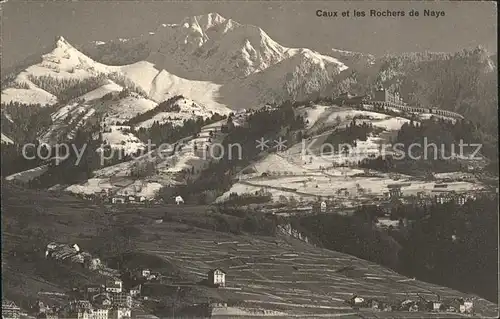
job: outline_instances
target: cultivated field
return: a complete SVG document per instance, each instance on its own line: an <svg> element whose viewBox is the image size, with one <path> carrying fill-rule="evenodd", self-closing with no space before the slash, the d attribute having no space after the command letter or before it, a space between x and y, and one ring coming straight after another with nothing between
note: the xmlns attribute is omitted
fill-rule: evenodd
<svg viewBox="0 0 500 319"><path fill-rule="evenodd" d="M355 293L361 297L397 302L407 298L417 298L417 293L431 300L438 294L445 300L462 296L463 294L450 289L406 278L390 270L370 262L340 253L317 248L297 240L284 237L277 238L238 236L190 228L183 230L177 225L170 223L143 225L144 235L150 238L154 233L156 240L140 241L140 249L164 258L184 272L195 282L206 278L206 272L212 268L223 268L227 273L226 280L227 288L208 289L207 294L211 300L240 302L246 307L256 307L283 312L288 316L301 315L325 315L330 316L343 315L347 316L359 313L343 302ZM496 308L487 301L477 300L478 313L493 316ZM401 313L397 317L415 316L422 317L422 313L417 314ZM377 317L394 317L395 313L387 314L377 313ZM181 214L190 214L186 211Z"/></svg>

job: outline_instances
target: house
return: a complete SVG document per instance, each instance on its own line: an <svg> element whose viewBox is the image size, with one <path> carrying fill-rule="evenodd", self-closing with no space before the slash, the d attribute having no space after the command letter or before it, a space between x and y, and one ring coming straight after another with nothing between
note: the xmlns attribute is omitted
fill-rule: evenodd
<svg viewBox="0 0 500 319"><path fill-rule="evenodd" d="M100 259L98 258L89 258L91 259L87 259L85 265L86 263L86 267L87 267L91 270L95 270L100 268L102 267L102 263Z"/></svg>
<svg viewBox="0 0 500 319"><path fill-rule="evenodd" d="M368 307L369 307L373 310L377 311L380 310L380 304L377 300L373 299L372 299L367 302Z"/></svg>
<svg viewBox="0 0 500 319"><path fill-rule="evenodd" d="M182 203L183 205L184 203L184 201L182 197L180 196L176 196L175 199L176 204L178 205Z"/></svg>
<svg viewBox="0 0 500 319"><path fill-rule="evenodd" d="M123 292L119 292L121 293L113 293L111 294L111 298L112 306L115 307L131 308L132 306L132 298L130 294Z"/></svg>
<svg viewBox="0 0 500 319"><path fill-rule="evenodd" d="M104 307L108 307L112 305L112 301L111 297L109 293L100 293L91 297L92 300L94 305L96 305Z"/></svg>
<svg viewBox="0 0 500 319"><path fill-rule="evenodd" d="M70 247L72 248L76 251L74 252L79 252L80 250L80 246L77 245L79 244L74 244Z"/></svg>
<svg viewBox="0 0 500 319"><path fill-rule="evenodd" d="M108 319L109 315L109 309L106 307L102 307L104 308L95 308L91 309L89 319Z"/></svg>
<svg viewBox="0 0 500 319"><path fill-rule="evenodd" d="M136 271L136 276L139 278L149 278L151 275L151 271L148 269L140 269Z"/></svg>
<svg viewBox="0 0 500 319"><path fill-rule="evenodd" d="M47 305L41 301L39 300L38 299L33 307L33 309L34 311L39 314L47 312L51 310L51 308Z"/></svg>
<svg viewBox="0 0 500 319"><path fill-rule="evenodd" d="M458 195L455 199L456 204L460 205L461 206L465 204L469 198L465 195L461 194L462 195Z"/></svg>
<svg viewBox="0 0 500 319"><path fill-rule="evenodd" d="M76 263L84 264L84 261L85 259L83 255L79 253L76 253L76 254L70 257L70 261Z"/></svg>
<svg viewBox="0 0 500 319"><path fill-rule="evenodd" d="M452 192L451 192L444 190L436 189L436 186L439 186L437 185L435 185L435 189L432 190L433 195L434 193L434 198L436 203L443 204L452 201L454 197Z"/></svg>
<svg viewBox="0 0 500 319"><path fill-rule="evenodd" d="M138 285L134 287L129 290L129 294L133 297L139 296L141 293L141 291L142 285Z"/></svg>
<svg viewBox="0 0 500 319"><path fill-rule="evenodd" d="M326 212L327 205L325 201L322 201L320 205L320 210L322 213Z"/></svg>
<svg viewBox="0 0 500 319"><path fill-rule="evenodd" d="M402 195L401 186L397 185L388 185L389 193L389 197L392 199L396 199L401 197Z"/></svg>
<svg viewBox="0 0 500 319"><path fill-rule="evenodd" d="M55 249L60 245L54 242L50 242L52 243L47 244L46 249L47 251L51 251Z"/></svg>
<svg viewBox="0 0 500 319"><path fill-rule="evenodd" d="M111 203L116 204L124 204L125 202L125 198L121 197L115 197L111 198Z"/></svg>
<svg viewBox="0 0 500 319"><path fill-rule="evenodd" d="M410 312L416 312L420 310L419 305L416 303L415 303L411 305L410 306L408 310Z"/></svg>
<svg viewBox="0 0 500 319"><path fill-rule="evenodd" d="M431 310L435 312L439 312L441 308L442 304L440 301L432 301L432 308Z"/></svg>
<svg viewBox="0 0 500 319"><path fill-rule="evenodd" d="M86 300L76 300L70 302L66 310L68 312L62 317L67 317L81 319L89 319L93 318L92 313L93 308L90 302Z"/></svg>
<svg viewBox="0 0 500 319"><path fill-rule="evenodd" d="M459 306L459 312L465 314L472 314L473 312L473 300L469 298L464 299L460 298L461 299L457 299Z"/></svg>
<svg viewBox="0 0 500 319"><path fill-rule="evenodd" d="M411 307L415 304L415 302L409 299L404 299L399 305L399 310L405 311L409 311Z"/></svg>
<svg viewBox="0 0 500 319"><path fill-rule="evenodd" d="M225 285L225 280L226 272L221 269L216 268L218 269L211 269L208 273L208 283L217 287L224 287Z"/></svg>
<svg viewBox="0 0 500 319"><path fill-rule="evenodd" d="M373 99L373 100L383 102L389 102L398 104L402 104L403 102L397 91L393 93L388 90L383 88L384 87L380 87L377 91L376 89Z"/></svg>
<svg viewBox="0 0 500 319"><path fill-rule="evenodd" d="M59 317L57 313L53 311L50 310L50 311L45 312L37 315L37 318L42 319L58 319Z"/></svg>
<svg viewBox="0 0 500 319"><path fill-rule="evenodd" d="M111 280L106 283L106 292L115 293L121 293L122 291L122 281L118 279L114 279L116 280Z"/></svg>
<svg viewBox="0 0 500 319"><path fill-rule="evenodd" d="M365 302L364 298L360 297L356 295L353 295L348 301L348 302L351 306L355 306L358 307L365 303Z"/></svg>
<svg viewBox="0 0 500 319"><path fill-rule="evenodd" d="M21 311L19 307L13 302L5 300L2 300L2 319L4 318L9 319L16 319L20 318L20 313Z"/></svg>
<svg viewBox="0 0 500 319"><path fill-rule="evenodd" d="M116 308L111 309L109 318L112 319L120 319L131 318L131 309L126 307L116 307Z"/></svg>
<svg viewBox="0 0 500 319"><path fill-rule="evenodd" d="M127 202L130 203L135 203L136 201L136 197L134 196L128 196L127 198Z"/></svg>
<svg viewBox="0 0 500 319"><path fill-rule="evenodd" d="M93 284L91 285L86 285L83 290L84 297L85 295L87 299L91 299L91 297L92 297L99 294L103 291L105 290L103 285Z"/></svg>

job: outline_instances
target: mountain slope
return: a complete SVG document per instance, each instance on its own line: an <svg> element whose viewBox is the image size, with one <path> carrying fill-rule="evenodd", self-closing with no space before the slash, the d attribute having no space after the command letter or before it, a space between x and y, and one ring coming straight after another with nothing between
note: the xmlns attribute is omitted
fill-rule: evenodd
<svg viewBox="0 0 500 319"><path fill-rule="evenodd" d="M83 50L96 60L111 64L115 64L124 60L124 56L130 55L129 51L142 52L138 56L133 55L127 60L129 64L143 59L155 64L157 68L166 70L178 76L193 80L211 81L215 83L228 83L235 79L241 79L253 74L261 72L274 65L292 57L302 49L293 49L284 47L269 37L262 29L252 25L244 25L230 19L225 18L216 13L212 13L205 15L187 17L178 24L164 24L149 35L127 40L121 39L98 45L94 43L86 46ZM112 55L114 50L116 59ZM321 56L318 52L313 54ZM338 62L341 69L342 64Z"/></svg>
<svg viewBox="0 0 500 319"><path fill-rule="evenodd" d="M275 237L224 232L217 221L221 218L235 224L239 217L213 213L205 206L187 206L180 208L169 204L167 214L164 207L143 208L137 215L137 208L124 208L111 213L96 205L91 206L67 195L55 196L49 193L27 190L8 186L3 183L2 188L2 225L4 290L5 296L18 302L40 298L37 291L67 291L90 280L80 275L76 268L53 265L54 269L61 271L65 276L52 276L42 252L46 243L55 240L71 243L76 242L85 251L106 253L107 244L119 241L101 229L103 224L118 229L131 224L137 230L130 235L133 249L169 262L179 275L175 275L171 272L163 275L176 276L174 282L182 278L182 282L196 282L206 278L206 273L209 269L219 267L227 271L226 281L228 288L212 289L198 285L196 291L190 291L185 297L192 303L203 303L209 298L241 307L272 310L284 313L283 317L304 316L330 317L339 315L415 318L415 312L376 312L370 309L353 309L344 302L354 294L366 298L373 298L396 304L407 298L418 300L417 294L432 300L438 294L443 302L469 295L443 287L407 278L379 265L346 254L319 248L284 235L288 227L284 225ZM494 316L498 306L477 297L474 307L477 316ZM458 314L447 314L443 312L440 316L456 317ZM432 316L427 312L418 312L418 316ZM172 222L153 223L159 218ZM159 317L169 317L164 313Z"/></svg>

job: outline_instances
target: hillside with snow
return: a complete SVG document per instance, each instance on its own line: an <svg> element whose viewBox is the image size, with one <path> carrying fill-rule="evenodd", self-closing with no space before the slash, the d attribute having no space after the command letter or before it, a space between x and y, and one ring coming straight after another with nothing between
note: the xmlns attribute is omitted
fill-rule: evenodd
<svg viewBox="0 0 500 319"><path fill-rule="evenodd" d="M163 24L155 31L134 39L119 39L105 43L92 43L83 49L97 60L112 64L120 64L129 51L143 52L138 55L132 55L122 70L145 90L156 100L175 91L171 86L184 87L187 80L191 80L192 91L185 95L203 104L208 103L198 98L194 94L209 98L233 109L255 107L267 102L279 102L289 99L305 99L318 92L330 83L341 72L349 68L333 56L324 55L308 49L286 48L270 38L264 30L252 25L244 25L215 13L204 15L187 17L178 24ZM153 66L161 72L154 74ZM113 51L117 58L113 58Z"/></svg>
<svg viewBox="0 0 500 319"><path fill-rule="evenodd" d="M2 91L2 103L14 102L30 105L55 105L56 109L52 115L52 123L39 137L41 141L49 143L71 139L77 130L88 124L101 121L100 125L105 142L115 148L125 148L128 153L143 147L136 137L129 134L122 134L112 126L154 109L159 103L175 95L190 97L178 102L179 112L168 114L158 114L138 125L140 127L149 127L153 122L164 123L170 121L175 125L181 125L185 119L207 118L216 113L227 115L231 110L217 101L218 85L207 82L187 80L157 69L150 63L144 62L123 66L109 66L95 61L79 51L60 36L52 51L42 56L41 62L29 66L13 77L11 81L5 85ZM6 138L2 139L6 144L10 141Z"/></svg>

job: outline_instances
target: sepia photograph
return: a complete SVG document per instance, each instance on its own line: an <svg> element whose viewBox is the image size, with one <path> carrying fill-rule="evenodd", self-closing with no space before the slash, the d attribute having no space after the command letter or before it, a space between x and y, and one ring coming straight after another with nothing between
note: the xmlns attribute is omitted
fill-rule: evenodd
<svg viewBox="0 0 500 319"><path fill-rule="evenodd" d="M34 319L299 318L387 319L392 318L499 318L499 187L497 3L493 1L210 1L0 0L1 106L1 183L2 319Z"/></svg>

